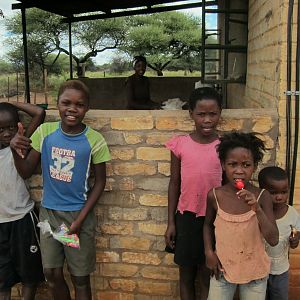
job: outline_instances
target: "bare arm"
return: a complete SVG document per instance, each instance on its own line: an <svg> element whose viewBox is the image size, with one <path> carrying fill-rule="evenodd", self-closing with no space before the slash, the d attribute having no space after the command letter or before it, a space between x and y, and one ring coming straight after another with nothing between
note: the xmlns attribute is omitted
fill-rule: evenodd
<svg viewBox="0 0 300 300"><path fill-rule="evenodd" d="M204 225L203 228L203 235L205 251L206 260L206 264L209 269L212 270L213 274L215 275L217 279L219 278L219 274L222 269L221 263L220 262L214 250L215 239L214 222L216 217L217 207L216 209L216 204L212 190L210 190L207 196L207 205Z"/></svg>
<svg viewBox="0 0 300 300"><path fill-rule="evenodd" d="M45 116L45 110L38 106L27 103L16 102L12 102L12 104L20 110L25 112L26 113L32 118L28 126L26 131L25 136L30 137L32 134L41 123L43 123Z"/></svg>
<svg viewBox="0 0 300 300"><path fill-rule="evenodd" d="M16 138L17 134L11 141L10 143L14 160L15 166L18 172L23 179L26 179L30 177L34 172L37 167L39 162L40 162L40 158L41 154L32 148L33 149L30 149L25 158L21 158L15 149L20 149L19 147L15 148L12 146L16 140L12 141Z"/></svg>
<svg viewBox="0 0 300 300"><path fill-rule="evenodd" d="M175 226L175 214L177 207L179 199L180 194L181 174L181 163L179 159L171 152L171 173L168 191L168 225L167 229L165 233L165 239L166 245L167 245L172 248L174 248L174 242L176 233Z"/></svg>
<svg viewBox="0 0 300 300"><path fill-rule="evenodd" d="M105 187L106 181L106 165L105 163L101 163L99 164L95 164L94 167L94 173L95 179L94 184L92 188L89 193L88 197L84 206L81 210L77 218L72 224L70 228L70 233L77 233L79 232L81 227L89 212L92 210L102 194Z"/></svg>
<svg viewBox="0 0 300 300"><path fill-rule="evenodd" d="M243 198L245 202L247 202L251 209L255 211L257 217L261 232L265 240L272 246L277 246L279 238L279 234L275 218L273 212L273 205L271 197L268 191L265 190L257 202L255 195L247 190L245 189L238 192L238 196Z"/></svg>

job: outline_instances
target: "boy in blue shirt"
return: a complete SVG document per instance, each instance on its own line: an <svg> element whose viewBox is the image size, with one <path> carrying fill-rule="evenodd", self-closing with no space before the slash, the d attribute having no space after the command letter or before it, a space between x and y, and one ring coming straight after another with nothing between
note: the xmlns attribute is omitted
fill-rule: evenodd
<svg viewBox="0 0 300 300"><path fill-rule="evenodd" d="M40 213L40 221L48 220L53 230L57 229L64 222L69 228L69 233L78 233L80 242L80 249L76 249L62 245L49 234L41 234L41 249L44 272L55 300L70 300L70 293L63 274L63 265L66 260L75 292L75 299L92 299L90 283L90 273L95 270L95 228L96 224L93 209L104 189L106 180L106 171L105 162L110 160L110 154L106 143L102 135L81 122L89 108L89 93L87 88L81 81L71 80L64 83L59 89L57 106L61 118L61 122L45 123L35 131L30 140L21 135L21 128L11 142L16 168L23 178L29 177L41 160L43 179L43 196ZM32 148L23 160L16 151L29 149L30 145ZM89 178L92 167L95 179L92 187L89 189Z"/></svg>

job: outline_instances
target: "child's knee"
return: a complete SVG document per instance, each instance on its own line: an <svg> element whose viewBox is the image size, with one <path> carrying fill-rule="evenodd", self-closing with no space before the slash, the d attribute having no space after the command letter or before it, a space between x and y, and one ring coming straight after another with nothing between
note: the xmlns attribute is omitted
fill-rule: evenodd
<svg viewBox="0 0 300 300"><path fill-rule="evenodd" d="M71 278L75 288L80 289L89 288L90 286L90 278L89 274L88 276L73 276L72 274Z"/></svg>
<svg viewBox="0 0 300 300"><path fill-rule="evenodd" d="M62 268L55 268L47 269L48 268L44 269L44 274L47 280L47 283L51 286L61 282L62 281L64 281L64 277Z"/></svg>

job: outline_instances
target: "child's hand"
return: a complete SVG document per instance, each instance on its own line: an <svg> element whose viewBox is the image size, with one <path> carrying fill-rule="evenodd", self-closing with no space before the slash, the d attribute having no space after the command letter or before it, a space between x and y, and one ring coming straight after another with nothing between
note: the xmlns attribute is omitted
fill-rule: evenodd
<svg viewBox="0 0 300 300"><path fill-rule="evenodd" d="M175 224L171 225L168 225L167 229L165 233L165 241L166 245L170 247L172 249L176 248L175 247L175 239L176 233Z"/></svg>
<svg viewBox="0 0 300 300"><path fill-rule="evenodd" d="M299 232L295 230L296 231L292 231L290 236L289 239L289 243L291 248L293 249L297 248L299 244L300 232Z"/></svg>
<svg viewBox="0 0 300 300"><path fill-rule="evenodd" d="M212 274L211 273L212 277L214 275L216 278L218 280L220 276L220 272L222 272L224 271L220 262L215 252L213 251L212 251L207 254L206 252L206 266L211 270Z"/></svg>
<svg viewBox="0 0 300 300"><path fill-rule="evenodd" d="M72 221L72 223L69 230L68 234L77 234L79 236L80 231L81 227L81 223L79 223L79 222L75 220L73 223Z"/></svg>
<svg viewBox="0 0 300 300"><path fill-rule="evenodd" d="M238 198L247 203L251 208L255 213L259 207L260 207L258 203L254 194L249 191L245 189L242 189L236 193Z"/></svg>
<svg viewBox="0 0 300 300"><path fill-rule="evenodd" d="M24 136L24 129L22 123L19 122L18 125L18 130L15 136L11 139L10 143L10 147L14 150L15 150L18 155L22 158L24 158L24 153L30 148L31 140L28 138Z"/></svg>

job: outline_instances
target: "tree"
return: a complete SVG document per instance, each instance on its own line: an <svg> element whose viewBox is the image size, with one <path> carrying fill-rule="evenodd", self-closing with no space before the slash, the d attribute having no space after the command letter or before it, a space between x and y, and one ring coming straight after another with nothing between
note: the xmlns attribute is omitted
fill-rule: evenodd
<svg viewBox="0 0 300 300"><path fill-rule="evenodd" d="M62 23L60 17L51 13L36 9L31 9L26 11L27 28L28 36L28 49L31 49L29 59L32 63L36 63L42 68L46 67L47 56L51 53L57 53L57 58L52 62L53 64L61 53L70 54L67 42L67 37L68 29L66 24ZM79 71L81 64L85 63L91 58L108 49L112 49L116 48L122 44L126 34L125 18L114 19L89 21L73 24L72 29L73 50L72 57ZM6 24L7 30L11 32L10 44L15 51L20 46L22 29L21 24L21 17L20 13L9 19ZM18 39L15 37L21 37Z"/></svg>
<svg viewBox="0 0 300 300"><path fill-rule="evenodd" d="M149 67L156 71L159 76L163 75L163 70L173 61L180 58L188 57L192 57L199 54L200 50L200 38L201 34L200 21L198 18L179 12L166 12L164 13L134 17L130 18L131 26L126 40L126 44L121 48L126 52L132 56L139 55L143 55L147 57Z"/></svg>

